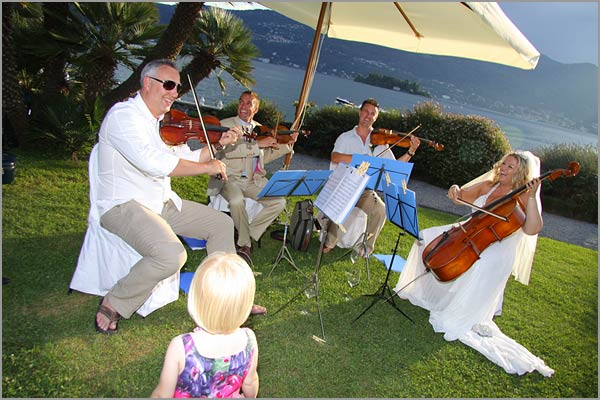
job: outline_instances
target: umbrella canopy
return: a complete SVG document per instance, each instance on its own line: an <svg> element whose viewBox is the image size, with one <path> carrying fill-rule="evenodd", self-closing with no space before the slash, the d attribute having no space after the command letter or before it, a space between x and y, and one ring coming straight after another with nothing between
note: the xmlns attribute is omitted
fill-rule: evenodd
<svg viewBox="0 0 600 400"><path fill-rule="evenodd" d="M541 55L494 2L304 2L261 2L260 4L316 30L297 107L295 119L290 129L296 129L300 126L315 72L323 37L328 37L374 44L410 52L459 57L503 64L524 69L534 69ZM288 167L291 154L286 157L284 168Z"/></svg>
<svg viewBox="0 0 600 400"><path fill-rule="evenodd" d="M332 2L327 4L322 27L320 32L328 37L374 44L410 52L460 57L503 64L524 69L534 69L541 55L503 12L496 2ZM323 2L263 2L261 4L291 19L316 29Z"/></svg>

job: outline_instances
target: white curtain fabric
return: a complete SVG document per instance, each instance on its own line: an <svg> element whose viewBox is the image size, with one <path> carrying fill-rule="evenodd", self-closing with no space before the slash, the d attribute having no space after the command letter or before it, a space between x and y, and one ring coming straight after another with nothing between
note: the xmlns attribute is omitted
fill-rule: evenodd
<svg viewBox="0 0 600 400"><path fill-rule="evenodd" d="M90 209L88 217L88 226L76 268L70 284L71 289L99 296L103 296L123 277L128 274L129 270L141 257L138 253L119 237L101 227L99 220L98 210L96 206L96 175L98 158L97 153L97 143L91 153L89 161L90 201ZM144 317L157 309L178 299L179 295L179 271L170 277L163 280L156 285L147 301L137 310L138 314Z"/></svg>

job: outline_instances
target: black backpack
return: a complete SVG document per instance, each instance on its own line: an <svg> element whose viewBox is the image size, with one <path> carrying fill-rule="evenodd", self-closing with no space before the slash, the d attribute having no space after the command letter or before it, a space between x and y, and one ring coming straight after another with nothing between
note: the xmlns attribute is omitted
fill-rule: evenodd
<svg viewBox="0 0 600 400"><path fill-rule="evenodd" d="M296 203L292 214L289 229L289 242L294 249L302 251L307 251L311 240L314 223L313 216L313 205L311 200L301 200Z"/></svg>

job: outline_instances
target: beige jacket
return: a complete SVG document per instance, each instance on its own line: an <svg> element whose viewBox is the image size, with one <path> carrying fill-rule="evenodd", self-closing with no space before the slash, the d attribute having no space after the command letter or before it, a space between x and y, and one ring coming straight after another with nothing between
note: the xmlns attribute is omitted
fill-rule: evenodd
<svg viewBox="0 0 600 400"><path fill-rule="evenodd" d="M279 145L279 149L266 148L260 149L256 141L248 141L244 138L241 138L234 144L226 146L223 150L214 155L227 165L227 175L230 182L234 183L243 179L253 179L257 186L263 186L267 184L266 171L264 165L293 151L291 145ZM208 184L207 193L210 197L219 194L223 186L224 182L211 177ZM241 120L236 116L220 120L221 126L227 127L242 126ZM254 168L253 158L258 156L258 167ZM254 120L252 122L253 127L262 125ZM241 177L245 171L246 178Z"/></svg>

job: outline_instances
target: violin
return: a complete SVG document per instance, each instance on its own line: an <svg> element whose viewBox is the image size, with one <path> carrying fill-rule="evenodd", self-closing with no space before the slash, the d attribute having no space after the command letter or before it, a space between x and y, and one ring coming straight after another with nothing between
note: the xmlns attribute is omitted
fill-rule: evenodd
<svg viewBox="0 0 600 400"><path fill-rule="evenodd" d="M370 140L373 145L377 145L394 144L400 147L406 148L410 147L411 142L410 141L411 134L404 133L395 131L390 129L379 128L379 129L374 130L371 134ZM418 137L422 143L426 143L437 151L441 151L444 149L444 145L424 138Z"/></svg>
<svg viewBox="0 0 600 400"><path fill-rule="evenodd" d="M223 133L231 128L221 126L218 118L208 114L204 118L204 125L207 135L205 135L200 119L191 117L179 110L173 109L166 113L161 123L160 131L160 135L163 141L168 145L178 145L186 143L189 139L196 139L206 144L206 136L211 144L217 143L220 139ZM244 136L247 140L254 138L256 134L250 133L245 133Z"/></svg>
<svg viewBox="0 0 600 400"><path fill-rule="evenodd" d="M495 242L500 241L517 231L524 223L526 218L525 207L520 198L520 194L528 189L526 184L491 202L484 208L485 212L479 210L472 213L470 219L442 233L426 246L422 255L424 266L443 282L454 280L465 272L480 258L480 254L488 247ZM579 172L580 166L578 162L570 162L567 169L559 169L547 172L540 176L540 180L549 179L554 180L560 177L576 176Z"/></svg>
<svg viewBox="0 0 600 400"><path fill-rule="evenodd" d="M253 131L256 135L256 138L264 137L269 136L275 137L278 144L288 144L291 140L291 134L295 133L297 132L307 138L310 134L310 131L300 130L290 130L286 127L282 125L278 125L274 128L270 128L263 125L256 125Z"/></svg>

